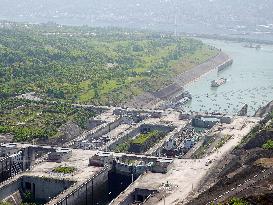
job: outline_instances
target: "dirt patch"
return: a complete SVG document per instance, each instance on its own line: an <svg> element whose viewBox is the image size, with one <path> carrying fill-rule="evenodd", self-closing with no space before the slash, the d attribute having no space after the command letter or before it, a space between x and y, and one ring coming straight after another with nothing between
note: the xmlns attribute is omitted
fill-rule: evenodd
<svg viewBox="0 0 273 205"><path fill-rule="evenodd" d="M12 142L13 138L13 135L9 134L4 134L6 135L0 135L0 143L8 143Z"/></svg>
<svg viewBox="0 0 273 205"><path fill-rule="evenodd" d="M273 158L260 158L262 159L257 159L259 160L255 161L255 165L261 166L267 168L273 168Z"/></svg>

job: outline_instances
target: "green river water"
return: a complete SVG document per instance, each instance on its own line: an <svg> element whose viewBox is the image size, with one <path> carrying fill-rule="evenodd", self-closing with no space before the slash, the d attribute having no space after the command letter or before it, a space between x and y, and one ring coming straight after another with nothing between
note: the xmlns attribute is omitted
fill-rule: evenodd
<svg viewBox="0 0 273 205"><path fill-rule="evenodd" d="M257 50L253 48L244 47L243 44L239 43L203 39L203 42L214 46L221 49L231 57L234 61L233 65L219 72L216 70L211 71L194 82L186 86L186 89L191 93L193 98L191 102L184 106L184 110L188 111L207 112L218 112L232 114L236 114L242 107L245 104L249 104L248 115L253 115L258 108L265 105L269 102L273 100L273 46L263 45L261 49ZM213 88L209 85L211 81L222 77L227 79L226 83L217 88Z"/></svg>

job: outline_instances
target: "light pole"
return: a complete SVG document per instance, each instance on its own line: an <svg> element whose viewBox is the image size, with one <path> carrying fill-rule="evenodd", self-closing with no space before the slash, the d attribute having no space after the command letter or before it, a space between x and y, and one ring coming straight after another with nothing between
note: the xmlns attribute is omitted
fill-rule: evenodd
<svg viewBox="0 0 273 205"><path fill-rule="evenodd" d="M108 192L108 201L111 201L111 193L113 192Z"/></svg>

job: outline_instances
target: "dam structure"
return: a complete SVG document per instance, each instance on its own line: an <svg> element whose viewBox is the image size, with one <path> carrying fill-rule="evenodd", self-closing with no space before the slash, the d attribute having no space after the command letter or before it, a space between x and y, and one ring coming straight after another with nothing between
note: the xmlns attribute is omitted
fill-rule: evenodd
<svg viewBox="0 0 273 205"><path fill-rule="evenodd" d="M32 166L4 180L0 185L0 199L10 203L33 202L41 204L67 205L68 204L74 205L85 204L106 204L115 197L143 173L147 171L160 172L167 172L167 167L172 163L173 159L164 159L142 155L130 155L119 153L120 154L100 152L89 150L79 150L63 148L56 149L52 148L44 160L38 159L33 159ZM72 173L58 172L59 167L68 168L66 164L77 169ZM146 162L146 165L134 165L126 163L128 160L141 161ZM33 149L32 144L24 149ZM42 149L44 148L36 146L34 150ZM16 145L20 148L20 143ZM6 173L5 168L2 173Z"/></svg>
<svg viewBox="0 0 273 205"><path fill-rule="evenodd" d="M190 180L196 180L190 176L196 173L197 179L202 176L194 171L198 168L204 172L210 167L211 159L203 158L201 154L208 156L213 147L206 151L204 143L215 139L214 145L224 140L227 132L234 135L235 140L239 133L247 131L258 122L259 118L250 118L246 116L227 116L223 114L185 113L174 110L152 110L108 107L97 117L89 121L90 130L67 143L62 147L55 147L38 145L14 143L1 144L0 148L1 158L1 169L0 200L14 204L23 202L54 205L72 205L99 204L103 205L112 204L129 205L133 203L138 204L151 200L156 200L151 204L157 204L165 186L175 187L176 181L179 187L184 190L186 195L188 190L183 188L185 181L184 174L189 174ZM180 173L178 177L174 172ZM196 157L201 158L196 162ZM173 188L172 194L176 195ZM165 184L162 189L161 184Z"/></svg>

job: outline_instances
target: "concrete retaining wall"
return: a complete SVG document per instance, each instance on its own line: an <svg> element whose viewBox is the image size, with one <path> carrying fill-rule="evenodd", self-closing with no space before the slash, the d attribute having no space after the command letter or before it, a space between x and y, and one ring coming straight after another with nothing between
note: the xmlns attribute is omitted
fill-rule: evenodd
<svg viewBox="0 0 273 205"><path fill-rule="evenodd" d="M107 123L105 121L99 120L90 120L86 123L87 129L91 130L92 129L93 129L98 126L104 124L102 123Z"/></svg>
<svg viewBox="0 0 273 205"><path fill-rule="evenodd" d="M45 203L72 185L73 182L65 180L61 180L49 178L45 178L29 176L22 176L22 177L15 179L6 185L0 188L0 201L1 201L8 198L12 195L17 192L23 193L27 191L32 193L32 196L34 201L43 202Z"/></svg>
<svg viewBox="0 0 273 205"><path fill-rule="evenodd" d="M6 198L16 192L20 189L21 181L22 180L14 180L14 181L0 188L0 201L4 200Z"/></svg>
<svg viewBox="0 0 273 205"><path fill-rule="evenodd" d="M108 147L109 150L114 150L117 145L120 144L124 143L125 142L132 138L136 137L139 133L140 135L140 127L138 127L129 132L124 134L124 135L119 138Z"/></svg>
<svg viewBox="0 0 273 205"><path fill-rule="evenodd" d="M139 125L141 126L136 127L132 130L127 133L126 133L114 142L107 148L110 150L114 150L117 145L120 144L121 144L129 140L134 138L142 132L154 130L157 130L165 132L169 132L173 130L174 128L175 127L171 127L163 125L144 124Z"/></svg>
<svg viewBox="0 0 273 205"><path fill-rule="evenodd" d="M123 118L119 118L119 119L115 121L104 126L98 130L94 133L88 136L88 139L99 138L99 137L104 135L106 134L117 127L123 123Z"/></svg>
<svg viewBox="0 0 273 205"><path fill-rule="evenodd" d="M99 187L104 185L108 180L108 173L110 169L111 168L105 168L100 172L90 179L78 187L73 190L73 191L63 198L57 203L50 203L49 201L48 205L73 205L90 204L94 204L94 197L96 190L100 188Z"/></svg>
<svg viewBox="0 0 273 205"><path fill-rule="evenodd" d="M34 200L37 201L42 202L46 202L68 188L73 184L73 182L65 180L61 180L50 178L46 178L27 176L23 176L21 179L21 188L23 191L31 191ZM31 189L29 190L27 189L26 185L27 183L31 185Z"/></svg>

